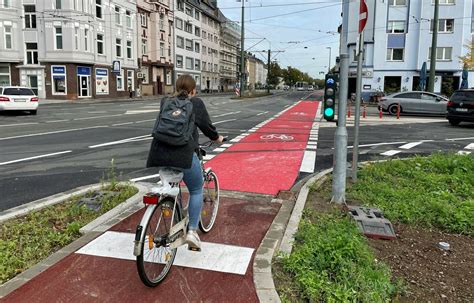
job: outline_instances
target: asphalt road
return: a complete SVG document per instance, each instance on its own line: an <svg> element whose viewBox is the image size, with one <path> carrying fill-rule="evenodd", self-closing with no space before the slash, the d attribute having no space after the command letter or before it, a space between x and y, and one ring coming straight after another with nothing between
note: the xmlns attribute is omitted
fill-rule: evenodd
<svg viewBox="0 0 474 303"><path fill-rule="evenodd" d="M0 113L0 207L0 211L84 185L100 182L111 168L113 159L113 167L123 181L156 173L153 169L144 169L150 142L149 135L159 108L159 100L124 101L116 102L48 104L40 105L38 115ZM360 133L360 160L385 159L391 157L404 157L416 154L428 154L438 150L470 152L469 145L474 142L474 124L462 124L458 127L451 127L443 117L401 117L400 121L393 117L378 118L376 111L370 110L366 119L362 119ZM232 99L228 96L206 96L205 101L213 121L221 133L231 139L245 132L308 95L308 92L291 92L278 92L273 96L241 101ZM323 121L320 127L315 172L332 166L335 123ZM348 122L349 145L353 144L352 117ZM317 99L321 92L315 92L307 99ZM299 179L305 178L307 174L301 173ZM348 161L352 156L350 147Z"/></svg>

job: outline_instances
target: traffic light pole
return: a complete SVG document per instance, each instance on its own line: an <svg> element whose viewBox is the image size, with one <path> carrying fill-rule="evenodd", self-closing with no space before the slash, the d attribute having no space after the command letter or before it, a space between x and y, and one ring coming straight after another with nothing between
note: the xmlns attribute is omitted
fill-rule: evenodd
<svg viewBox="0 0 474 303"><path fill-rule="evenodd" d="M244 80L245 62L244 43L245 39L244 32L245 34L244 27L244 6L245 0L242 0L241 22L241 55L240 76L240 86L239 95L241 98L243 93L244 87Z"/></svg>
<svg viewBox="0 0 474 303"><path fill-rule="evenodd" d="M355 114L354 133L353 155L352 168L352 181L357 182L358 159L359 147L359 136L360 114L361 95L362 79L362 66L364 54L364 31L361 31L359 38L358 62L357 69L356 92Z"/></svg>
<svg viewBox="0 0 474 303"><path fill-rule="evenodd" d="M347 144L348 135L346 127L346 115L348 95L348 82L349 60L349 54L340 54L340 64L339 83L340 87L339 91L338 120L337 127L334 138L334 148L335 146L334 161L333 179L332 188L332 197L331 202L341 204L345 203L346 180Z"/></svg>

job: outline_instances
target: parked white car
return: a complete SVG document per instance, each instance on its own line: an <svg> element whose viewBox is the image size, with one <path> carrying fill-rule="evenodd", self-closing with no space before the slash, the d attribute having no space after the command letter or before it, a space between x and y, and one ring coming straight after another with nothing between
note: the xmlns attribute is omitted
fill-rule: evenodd
<svg viewBox="0 0 474 303"><path fill-rule="evenodd" d="M11 86L0 87L0 111L14 110L15 111L29 111L31 114L36 115L39 104L39 98L35 94L32 89L27 87Z"/></svg>

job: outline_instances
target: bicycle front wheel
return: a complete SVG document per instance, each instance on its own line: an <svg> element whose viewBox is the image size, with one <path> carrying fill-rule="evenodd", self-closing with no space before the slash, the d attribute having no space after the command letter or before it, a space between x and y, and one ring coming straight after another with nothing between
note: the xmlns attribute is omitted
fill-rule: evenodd
<svg viewBox="0 0 474 303"><path fill-rule="evenodd" d="M216 219L219 206L219 185L217 175L212 171L206 174L204 181L203 192L203 207L201 213L199 225L201 231L206 233L210 231L214 224Z"/></svg>
<svg viewBox="0 0 474 303"><path fill-rule="evenodd" d="M172 226L179 222L179 214L177 210L173 213L174 204L174 200L166 198L159 202L145 227L146 231L145 238L142 244L141 253L136 259L137 267L139 275L142 281L146 286L153 287L157 286L166 276L172 266L177 250L176 248L172 249L169 247L170 243L170 236L169 232Z"/></svg>

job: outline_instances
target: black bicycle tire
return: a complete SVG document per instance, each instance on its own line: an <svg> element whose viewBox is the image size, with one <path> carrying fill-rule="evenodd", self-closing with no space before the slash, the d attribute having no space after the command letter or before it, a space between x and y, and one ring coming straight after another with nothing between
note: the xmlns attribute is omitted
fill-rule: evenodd
<svg viewBox="0 0 474 303"><path fill-rule="evenodd" d="M204 226L203 222L201 216L199 222L199 226L200 230L204 233L208 233L211 230L214 225L216 220L220 202L220 190L218 178L215 172L211 171L207 175L212 175L216 185L217 191L217 202L214 207L211 222L207 225L209 226ZM205 188L204 187L206 183L204 183L203 188L203 195L205 190Z"/></svg>
<svg viewBox="0 0 474 303"><path fill-rule="evenodd" d="M172 266L177 252L177 248L172 249L173 253L172 257L158 277L157 279L151 280L146 273L144 262L144 250L145 240L143 242L140 249L142 253L138 256L136 258L137 269L141 280L146 286L151 287L155 287L161 283L164 280ZM159 210L161 205L166 204L164 203L170 204L172 209L175 201L171 198L165 198L159 202L153 213L150 217L150 222L153 217L157 210ZM175 212L174 220L173 224L177 224L180 220L180 212L178 208ZM145 226L145 230L148 228L149 222L147 222Z"/></svg>

